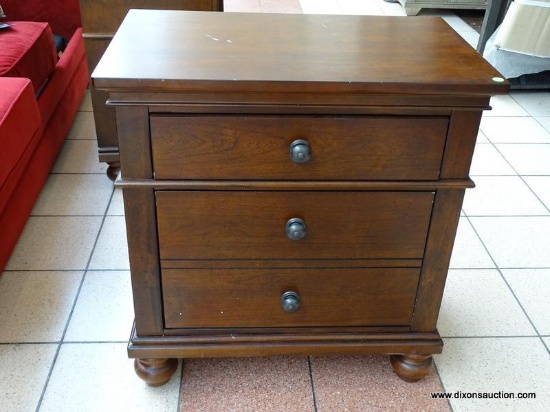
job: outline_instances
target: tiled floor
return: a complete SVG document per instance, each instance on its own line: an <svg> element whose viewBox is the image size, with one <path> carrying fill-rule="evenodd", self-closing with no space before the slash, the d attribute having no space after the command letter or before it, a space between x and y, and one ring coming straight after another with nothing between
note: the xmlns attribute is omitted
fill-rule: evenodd
<svg viewBox="0 0 550 412"><path fill-rule="evenodd" d="M330 412L337 411L541 411L550 409L550 166L550 92L516 92L492 100L493 110L485 114L471 171L478 188L467 191L438 327L445 341L444 353L436 357L436 368L424 381L408 385L395 377L385 357L233 359L196 359L187 361L166 386L151 389L134 375L132 361L127 359L125 349L132 317L132 306L121 193L105 176L105 166L97 162L95 135L89 95L85 99L72 130L5 272L0 278L0 411L271 411L285 410ZM379 0L226 0L227 11L244 11L404 15L400 6ZM536 399L470 399L432 400L430 392L441 390L454 394L460 392L535 392ZM450 12L440 10L422 14L441 14L471 45L476 43L476 32Z"/></svg>

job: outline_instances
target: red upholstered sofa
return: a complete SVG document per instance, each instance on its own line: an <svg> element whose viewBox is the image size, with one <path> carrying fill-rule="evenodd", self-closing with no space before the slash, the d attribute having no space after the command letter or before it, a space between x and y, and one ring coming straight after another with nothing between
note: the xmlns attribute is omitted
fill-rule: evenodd
<svg viewBox="0 0 550 412"><path fill-rule="evenodd" d="M9 28L0 30L0 273L2 272L14 248L59 151L71 127L88 84L89 76L86 62L78 0L0 0L0 5L6 16L0 23L9 23ZM55 50L53 33L69 41L61 55Z"/></svg>

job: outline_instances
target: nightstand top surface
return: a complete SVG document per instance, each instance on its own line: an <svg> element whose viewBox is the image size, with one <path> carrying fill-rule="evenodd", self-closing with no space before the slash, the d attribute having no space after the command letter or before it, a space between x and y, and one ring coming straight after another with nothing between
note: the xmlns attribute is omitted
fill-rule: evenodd
<svg viewBox="0 0 550 412"><path fill-rule="evenodd" d="M494 82L501 75L439 17L407 17L230 13L150 10L130 10L93 74L95 88L114 91L177 92L287 92L330 93L469 94L488 95L507 93L507 81Z"/></svg>

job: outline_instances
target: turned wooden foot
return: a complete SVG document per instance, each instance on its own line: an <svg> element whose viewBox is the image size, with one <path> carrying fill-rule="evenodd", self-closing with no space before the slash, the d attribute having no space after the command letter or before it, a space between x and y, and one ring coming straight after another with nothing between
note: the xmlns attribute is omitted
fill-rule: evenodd
<svg viewBox="0 0 550 412"><path fill-rule="evenodd" d="M390 360L393 368L397 375L403 380L410 383L418 381L424 377L430 371L432 363L432 355L422 355L412 354L410 355L391 355Z"/></svg>
<svg viewBox="0 0 550 412"><path fill-rule="evenodd" d="M107 175L110 180L115 181L117 177L120 170L120 162L107 162L108 166L108 168L106 172Z"/></svg>
<svg viewBox="0 0 550 412"><path fill-rule="evenodd" d="M134 364L134 368L137 375L150 386L160 386L168 382L176 370L178 365L177 359L135 359Z"/></svg>

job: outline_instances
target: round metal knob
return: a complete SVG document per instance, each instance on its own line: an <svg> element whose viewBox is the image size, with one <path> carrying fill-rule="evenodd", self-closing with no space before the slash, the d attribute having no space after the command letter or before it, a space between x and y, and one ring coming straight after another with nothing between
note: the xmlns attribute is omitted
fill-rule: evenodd
<svg viewBox="0 0 550 412"><path fill-rule="evenodd" d="M305 223L302 219L298 218L291 218L286 225L286 233L288 238L292 240L299 240L305 237L306 233L306 227Z"/></svg>
<svg viewBox="0 0 550 412"><path fill-rule="evenodd" d="M297 311L300 307L300 298L297 292L292 291L288 291L283 293L281 297L281 306L284 311L291 313Z"/></svg>
<svg viewBox="0 0 550 412"><path fill-rule="evenodd" d="M305 163L309 161L311 157L311 149L309 143L304 140L300 139L292 142L290 146L290 157L293 162L298 164Z"/></svg>

